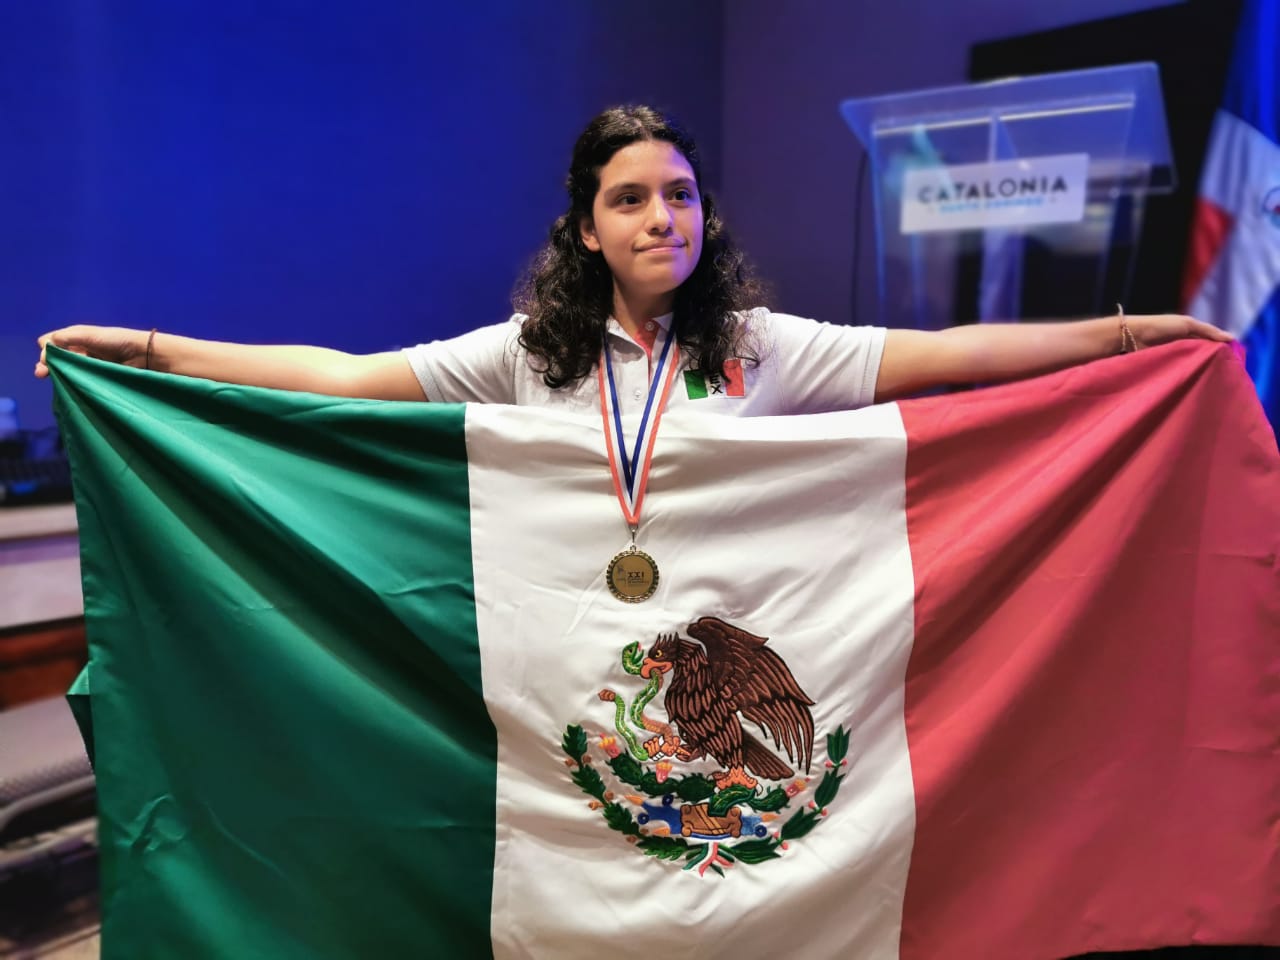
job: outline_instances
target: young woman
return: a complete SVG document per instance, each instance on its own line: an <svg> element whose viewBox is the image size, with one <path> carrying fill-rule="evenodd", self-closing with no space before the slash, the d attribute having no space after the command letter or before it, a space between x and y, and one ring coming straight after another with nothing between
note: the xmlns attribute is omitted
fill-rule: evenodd
<svg viewBox="0 0 1280 960"><path fill-rule="evenodd" d="M1227 333L1183 315L1117 316L1079 322L964 326L937 332L837 326L769 312L702 184L695 142L678 125L647 106L609 109L593 119L576 143L568 178L569 210L554 223L549 240L515 299L518 312L510 322L399 352L357 355L311 346L260 346L205 341L152 331L78 325L43 335L36 376L48 376L43 347L49 343L94 357L167 372L250 385L374 399L500 402L596 409L603 379L595 374L603 364L621 410L643 409L654 370L667 360L688 371L700 386L671 393L671 404L710 399L702 408L737 415L768 415L852 408L941 386L1019 378L1184 337L1230 340Z"/></svg>

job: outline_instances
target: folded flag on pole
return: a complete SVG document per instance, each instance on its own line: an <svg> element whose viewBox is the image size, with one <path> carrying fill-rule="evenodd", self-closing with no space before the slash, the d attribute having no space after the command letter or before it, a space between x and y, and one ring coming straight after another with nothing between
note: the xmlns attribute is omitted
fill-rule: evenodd
<svg viewBox="0 0 1280 960"><path fill-rule="evenodd" d="M1223 103L1215 118L1199 191L1184 279L1184 301L1187 313L1233 332L1246 347L1248 369L1274 430L1280 431L1280 0L1246 0L1241 16Z"/></svg>
<svg viewBox="0 0 1280 960"><path fill-rule="evenodd" d="M604 568L626 542L599 424L548 410L333 400L158 375L51 351L59 412L74 469L91 658L87 672L100 789L104 958L592 957L1029 958L1190 943L1280 943L1280 745L1280 459L1237 358L1228 347L1184 342L1005 387L824 416L742 420L673 413L663 420L639 542L662 570L653 600L624 605L605 588Z"/></svg>

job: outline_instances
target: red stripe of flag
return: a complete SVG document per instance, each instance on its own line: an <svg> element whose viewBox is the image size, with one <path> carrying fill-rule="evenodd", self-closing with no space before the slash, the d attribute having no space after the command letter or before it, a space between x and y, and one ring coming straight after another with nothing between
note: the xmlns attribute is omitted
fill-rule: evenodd
<svg viewBox="0 0 1280 960"><path fill-rule="evenodd" d="M1276 852L1280 795L1280 459L1240 362L1229 347L1183 342L992 390L901 404L908 437L907 524L916 582L915 640L906 680L906 723L917 801L917 825L903 912L901 958L954 957L1017 960L1191 943L1280 943L1280 858Z"/></svg>
<svg viewBox="0 0 1280 960"><path fill-rule="evenodd" d="M1184 270L1182 293L1182 302L1184 310L1191 303L1218 257L1235 222L1233 215L1207 199L1200 197L1196 201L1192 224L1187 260Z"/></svg>
<svg viewBox="0 0 1280 960"><path fill-rule="evenodd" d="M724 376L726 387L726 395L730 397L745 397L745 384L741 359L733 358L726 361L724 367Z"/></svg>

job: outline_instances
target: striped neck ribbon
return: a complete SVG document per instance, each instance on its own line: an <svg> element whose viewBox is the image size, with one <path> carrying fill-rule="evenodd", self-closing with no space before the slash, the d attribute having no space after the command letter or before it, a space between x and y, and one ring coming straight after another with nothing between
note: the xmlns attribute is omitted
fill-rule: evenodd
<svg viewBox="0 0 1280 960"><path fill-rule="evenodd" d="M662 414L666 406L678 364L672 349L677 337L673 320L659 354L659 359L650 382L647 398L633 447L629 453L624 435L616 382L607 343L597 368L601 411L614 488L633 539L639 524L640 513L648 481L654 446Z"/></svg>

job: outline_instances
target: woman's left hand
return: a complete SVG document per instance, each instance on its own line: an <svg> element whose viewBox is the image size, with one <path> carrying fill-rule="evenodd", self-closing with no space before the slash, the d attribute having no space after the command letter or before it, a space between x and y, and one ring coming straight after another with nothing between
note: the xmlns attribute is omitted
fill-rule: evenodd
<svg viewBox="0 0 1280 960"><path fill-rule="evenodd" d="M1232 342L1235 338L1226 331L1188 316L1169 314L1153 315L1127 315L1123 318L1132 334L1137 349L1154 346L1175 340L1187 338L1196 338L1222 342Z"/></svg>

